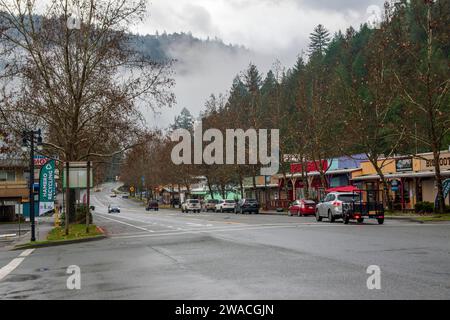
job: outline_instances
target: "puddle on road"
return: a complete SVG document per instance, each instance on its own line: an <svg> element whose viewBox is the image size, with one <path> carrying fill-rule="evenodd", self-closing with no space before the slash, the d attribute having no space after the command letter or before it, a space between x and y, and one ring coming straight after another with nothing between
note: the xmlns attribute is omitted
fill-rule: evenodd
<svg viewBox="0 0 450 320"><path fill-rule="evenodd" d="M37 280L38 279L42 277L40 275L36 275L30 274L28 275L11 275L4 280L5 284L7 282L21 282Z"/></svg>

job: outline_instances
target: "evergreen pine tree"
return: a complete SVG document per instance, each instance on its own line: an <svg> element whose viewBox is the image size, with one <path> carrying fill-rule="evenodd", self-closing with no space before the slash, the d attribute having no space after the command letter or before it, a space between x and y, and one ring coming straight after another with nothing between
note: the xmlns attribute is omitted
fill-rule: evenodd
<svg viewBox="0 0 450 320"><path fill-rule="evenodd" d="M309 51L310 55L314 55L316 54L323 55L330 41L331 40L329 31L321 24L319 24L310 35L310 40Z"/></svg>
<svg viewBox="0 0 450 320"><path fill-rule="evenodd" d="M171 128L173 130L181 129L185 129L189 131L193 131L194 123L194 118L193 116L187 108L183 108L179 116L175 117L175 121Z"/></svg>

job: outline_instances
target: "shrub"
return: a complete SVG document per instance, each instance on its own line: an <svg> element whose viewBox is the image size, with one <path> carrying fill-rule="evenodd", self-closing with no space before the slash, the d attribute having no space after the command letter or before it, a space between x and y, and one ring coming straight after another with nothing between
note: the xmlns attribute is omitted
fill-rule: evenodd
<svg viewBox="0 0 450 320"><path fill-rule="evenodd" d="M78 205L76 209L75 219L74 221L70 221L70 224L85 224L86 222L86 206L84 205ZM92 212L90 212L89 215L89 223L91 224L93 223L93 219ZM61 222L63 223L65 219L65 215L63 214L61 214Z"/></svg>
<svg viewBox="0 0 450 320"><path fill-rule="evenodd" d="M418 202L415 206L415 212L418 213L433 213L434 211L434 204L429 202Z"/></svg>

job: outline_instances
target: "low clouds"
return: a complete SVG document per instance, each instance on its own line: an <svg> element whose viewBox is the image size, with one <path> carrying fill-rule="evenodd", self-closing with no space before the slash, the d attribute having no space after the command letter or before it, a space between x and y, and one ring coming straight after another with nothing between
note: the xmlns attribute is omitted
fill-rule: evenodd
<svg viewBox="0 0 450 320"><path fill-rule="evenodd" d="M371 5L376 5L382 7L385 0L334 0L336 1L330 0L317 0L313 1L307 0L298 0L297 2L300 7L304 7L303 6L317 9L323 11L339 11L341 12L346 10L350 10L358 12L363 12Z"/></svg>
<svg viewBox="0 0 450 320"><path fill-rule="evenodd" d="M309 35L317 24L323 24L333 33L351 26L357 28L368 19L367 9L370 5L383 6L383 0L213 0L154 0L149 7L150 18L136 30L142 34L160 32L192 32L194 36L204 39L217 37L228 43L242 45L249 49L249 52L242 52L238 55L231 55L218 49L207 49L200 47L171 48L173 56L182 58L184 64L177 66L177 86L175 91L179 105L173 110L166 112L159 124L172 121L175 114L185 106L197 115L203 107L205 101L211 93L224 93L228 90L235 75L247 67L250 62L255 62L263 73L267 72L273 62L278 59L287 67L292 67L301 51L307 51Z"/></svg>

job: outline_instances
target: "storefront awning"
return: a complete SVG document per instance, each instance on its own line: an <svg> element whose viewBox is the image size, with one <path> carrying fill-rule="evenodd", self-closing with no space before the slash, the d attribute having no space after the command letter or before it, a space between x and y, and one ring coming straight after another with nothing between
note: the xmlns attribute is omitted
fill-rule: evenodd
<svg viewBox="0 0 450 320"><path fill-rule="evenodd" d="M361 190L354 186L343 186L341 187L331 188L326 190L326 192L330 193L333 192L360 192Z"/></svg>
<svg viewBox="0 0 450 320"><path fill-rule="evenodd" d="M268 188L277 188L280 186L277 184L269 184L265 185L256 185L257 190L258 189L262 189L267 187ZM243 188L246 189L252 189L255 187L252 185L244 185Z"/></svg>
<svg viewBox="0 0 450 320"><path fill-rule="evenodd" d="M390 179L411 178L430 178L435 176L435 172L431 171L428 172L407 172L397 173L387 174L386 173L385 178ZM361 176L351 179L353 181L377 180L381 179L380 178L378 174L374 175L371 175ZM441 175L444 177L450 176L450 171L446 170L441 172Z"/></svg>
<svg viewBox="0 0 450 320"><path fill-rule="evenodd" d="M329 176L345 174L351 173L362 169L358 168L353 168L351 169L345 169L331 170L325 173L325 175ZM297 173L293 174L287 174L286 178L290 179L295 178L299 178L303 177L301 173ZM316 176L320 176L320 172L316 171L311 172L305 173L305 176L312 177ZM284 177L281 173L277 176L280 180Z"/></svg>

